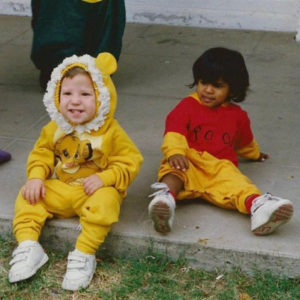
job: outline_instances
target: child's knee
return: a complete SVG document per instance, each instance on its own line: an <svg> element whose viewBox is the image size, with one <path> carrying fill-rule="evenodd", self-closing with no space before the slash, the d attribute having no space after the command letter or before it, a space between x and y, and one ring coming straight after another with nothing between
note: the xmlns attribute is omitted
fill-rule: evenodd
<svg viewBox="0 0 300 300"><path fill-rule="evenodd" d="M118 221L120 210L121 201L121 197L119 193L113 188L109 188L104 190L99 193L94 194L91 199L86 202L83 206L80 218L84 222L97 224L105 226L109 226L114 223Z"/></svg>

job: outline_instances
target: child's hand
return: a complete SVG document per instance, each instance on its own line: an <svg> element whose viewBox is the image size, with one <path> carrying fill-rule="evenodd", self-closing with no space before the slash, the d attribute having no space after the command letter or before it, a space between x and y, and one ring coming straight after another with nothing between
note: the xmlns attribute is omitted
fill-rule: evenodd
<svg viewBox="0 0 300 300"><path fill-rule="evenodd" d="M85 178L83 181L83 185L85 193L88 195L92 195L93 193L104 185L101 179L95 174L94 174L90 176Z"/></svg>
<svg viewBox="0 0 300 300"><path fill-rule="evenodd" d="M265 153L262 153L261 151L259 158L257 160L260 162L262 162L269 158L269 155Z"/></svg>
<svg viewBox="0 0 300 300"><path fill-rule="evenodd" d="M33 205L37 203L40 199L45 197L45 193L46 191L43 180L39 179L29 179L25 184L22 190L22 196L27 200L29 204Z"/></svg>
<svg viewBox="0 0 300 300"><path fill-rule="evenodd" d="M180 170L185 171L187 170L189 166L188 160L184 155L178 154L174 154L176 155L172 155L168 160L169 163L171 167Z"/></svg>

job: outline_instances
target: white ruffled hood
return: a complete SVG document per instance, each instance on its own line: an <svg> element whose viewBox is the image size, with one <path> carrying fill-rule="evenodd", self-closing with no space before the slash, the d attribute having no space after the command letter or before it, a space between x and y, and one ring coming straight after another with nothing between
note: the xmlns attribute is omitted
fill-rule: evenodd
<svg viewBox="0 0 300 300"><path fill-rule="evenodd" d="M48 82L47 89L43 99L44 104L51 119L55 121L60 128L67 134L75 131L79 133L96 131L105 127L109 120L111 120L114 114L117 102L117 97L114 85L110 77L110 75L116 71L117 66L115 58L109 53L100 53L96 59L88 55L78 56L74 55L65 59L62 63L53 70L50 81ZM66 71L67 70L76 66L82 67L89 72L95 87L95 91L98 96L96 100L98 102L98 110L95 117L87 123L76 125L69 123L63 116L59 110L59 96L61 80Z"/></svg>

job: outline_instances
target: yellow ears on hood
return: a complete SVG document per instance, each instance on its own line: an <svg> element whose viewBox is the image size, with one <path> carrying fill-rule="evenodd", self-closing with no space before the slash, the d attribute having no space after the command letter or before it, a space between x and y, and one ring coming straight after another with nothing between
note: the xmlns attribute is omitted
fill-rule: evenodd
<svg viewBox="0 0 300 300"><path fill-rule="evenodd" d="M114 56L111 54L107 52L103 52L98 55L96 59L96 64L97 68L99 68L101 72L106 73L104 74L110 75L114 73L117 69L117 62Z"/></svg>

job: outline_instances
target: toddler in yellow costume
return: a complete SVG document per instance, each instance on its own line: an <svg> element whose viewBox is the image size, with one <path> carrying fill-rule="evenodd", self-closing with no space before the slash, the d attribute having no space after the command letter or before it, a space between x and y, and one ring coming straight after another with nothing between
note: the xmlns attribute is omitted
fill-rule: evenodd
<svg viewBox="0 0 300 300"><path fill-rule="evenodd" d="M272 233L275 229L289 220L293 213L293 205L291 201L267 194L261 194L260 190L245 176L238 169L238 156L257 161L263 161L268 158L267 154L261 152L257 143L254 138L247 113L238 105L232 102L242 102L245 98L249 83L249 75L242 55L237 51L219 47L208 49L195 61L193 68L194 81L189 87L196 87L196 91L180 101L167 117L162 149L164 156L158 174L158 182L151 186L157 190L148 208L156 230L162 233L168 233L171 229L175 213L176 201L182 199L201 198L217 206L227 209L235 209L242 213L251 214L251 231L257 235L264 235Z"/></svg>
<svg viewBox="0 0 300 300"><path fill-rule="evenodd" d="M95 252L103 242L113 223L117 222L122 200L126 195L127 188L137 175L143 159L141 154L114 117L117 101L116 91L110 75L116 71L117 65L115 58L110 53L100 53L96 59L88 55L68 57L58 67L53 70L43 101L52 120L43 128L40 136L29 156L27 164L27 181L17 197L15 208L15 217L13 223L13 232L19 244L13 253L13 257L10 263L9 282L15 282L26 279L34 275L40 267L47 262L48 257L38 241L42 229L46 220L53 217L66 218L78 215L82 230L78 237L74 251L69 253L67 269L62 285L65 290L77 290L88 286L93 276L96 266ZM56 178L52 176L55 172Z"/></svg>

